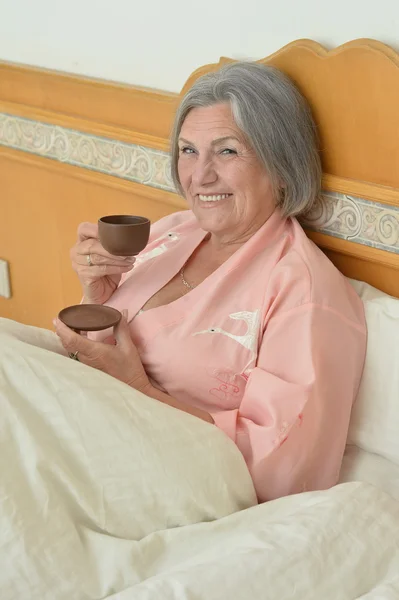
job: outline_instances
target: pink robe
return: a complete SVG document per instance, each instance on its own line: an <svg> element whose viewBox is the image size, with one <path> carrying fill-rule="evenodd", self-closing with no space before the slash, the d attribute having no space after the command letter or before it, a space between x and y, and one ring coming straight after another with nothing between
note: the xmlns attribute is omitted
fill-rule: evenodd
<svg viewBox="0 0 399 600"><path fill-rule="evenodd" d="M128 309L131 334L148 375L154 384L178 400L209 412L220 429L235 442L246 460L260 502L303 491L329 488L337 482L346 441L352 405L357 393L364 363L366 346L366 327L362 302L346 280L325 256L308 238L296 220L283 218L277 208L270 218L254 236L213 273L193 290L169 304L140 312L146 301L175 276L206 234L198 225L191 211L176 213L162 219L152 226L150 243L138 258L136 264L107 304L120 309Z"/></svg>

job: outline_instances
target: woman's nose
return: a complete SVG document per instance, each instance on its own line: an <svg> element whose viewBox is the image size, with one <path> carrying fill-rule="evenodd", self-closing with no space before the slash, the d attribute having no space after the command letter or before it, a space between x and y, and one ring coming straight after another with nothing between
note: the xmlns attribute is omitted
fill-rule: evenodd
<svg viewBox="0 0 399 600"><path fill-rule="evenodd" d="M194 185L198 187L209 184L214 183L217 179L217 174L213 164L211 160L204 160L198 159L195 164L194 169L192 175L192 181Z"/></svg>

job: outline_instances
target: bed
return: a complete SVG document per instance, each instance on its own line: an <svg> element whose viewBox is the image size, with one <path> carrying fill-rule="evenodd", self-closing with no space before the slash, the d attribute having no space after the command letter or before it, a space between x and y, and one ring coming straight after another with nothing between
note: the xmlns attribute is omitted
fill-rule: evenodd
<svg viewBox="0 0 399 600"><path fill-rule="evenodd" d="M0 396L2 420L0 430L0 596L2 600L139 600L143 599L186 600L342 599L369 598L389 600L399 597L399 114L399 54L377 42L361 39L329 52L314 42L300 40L263 60L286 71L297 83L312 105L321 132L324 172L324 192L314 209L302 222L308 233L350 280L364 302L369 332L367 359L359 395L355 403L339 485L328 491L303 493L257 506L253 486L240 453L229 439L211 425L152 400L104 374L67 359L53 332L0 318ZM222 58L220 63L199 68L188 80L185 89L198 76L229 60Z"/></svg>

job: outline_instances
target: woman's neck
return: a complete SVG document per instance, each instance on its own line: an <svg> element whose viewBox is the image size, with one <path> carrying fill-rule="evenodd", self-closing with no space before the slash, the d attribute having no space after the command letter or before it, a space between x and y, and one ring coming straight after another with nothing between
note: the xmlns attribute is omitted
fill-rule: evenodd
<svg viewBox="0 0 399 600"><path fill-rule="evenodd" d="M228 256L234 253L256 234L258 230L262 228L274 212L275 208L273 208L267 216L267 219L259 221L257 220L252 223L245 229L241 231L235 230L231 232L225 232L220 234L216 233L208 233L204 241L208 244L210 249L214 252L222 255L226 254Z"/></svg>

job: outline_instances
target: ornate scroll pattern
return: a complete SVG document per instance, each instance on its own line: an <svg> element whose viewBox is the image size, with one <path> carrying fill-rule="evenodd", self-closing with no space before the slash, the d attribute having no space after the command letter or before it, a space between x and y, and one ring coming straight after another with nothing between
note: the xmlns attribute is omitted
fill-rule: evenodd
<svg viewBox="0 0 399 600"><path fill-rule="evenodd" d="M399 208L339 193L329 192L324 192L312 209L301 221L304 226L315 231L399 254Z"/></svg>
<svg viewBox="0 0 399 600"><path fill-rule="evenodd" d="M0 112L0 145L31 153L79 167L89 169L164 190L173 192L174 188L170 173L170 158L168 153L157 150L89 134ZM315 231L399 254L399 208L339 193L324 192L312 209L301 221L304 226Z"/></svg>
<svg viewBox="0 0 399 600"><path fill-rule="evenodd" d="M0 145L28 152L77 166L112 175L168 191L174 191L170 173L170 164L169 155L165 152L119 141L108 139L74 130L34 121L28 119L0 113Z"/></svg>

